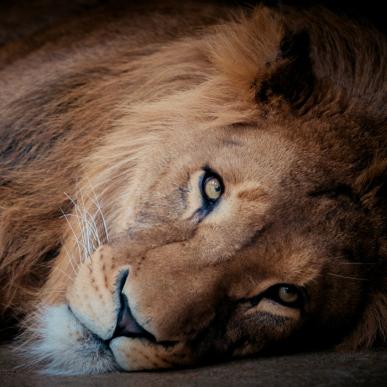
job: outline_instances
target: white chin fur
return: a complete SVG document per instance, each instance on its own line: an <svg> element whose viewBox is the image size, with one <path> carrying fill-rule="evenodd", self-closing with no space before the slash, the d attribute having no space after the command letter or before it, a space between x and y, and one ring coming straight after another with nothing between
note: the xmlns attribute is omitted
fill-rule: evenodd
<svg viewBox="0 0 387 387"><path fill-rule="evenodd" d="M34 340L23 351L31 360L31 364L44 364L44 373L59 375L90 374L108 372L117 369L116 364L108 347L82 325L74 316L67 305L61 305L42 308L38 313L35 327L31 330Z"/></svg>

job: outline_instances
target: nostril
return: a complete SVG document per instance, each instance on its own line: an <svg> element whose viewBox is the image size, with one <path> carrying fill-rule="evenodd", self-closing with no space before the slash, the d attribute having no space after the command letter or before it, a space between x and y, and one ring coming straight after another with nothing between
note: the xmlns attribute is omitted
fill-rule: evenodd
<svg viewBox="0 0 387 387"><path fill-rule="evenodd" d="M137 322L132 313L129 306L127 298L122 292L120 296L121 307L118 316L116 328L112 338L121 336L134 337L141 337L146 338L152 341L155 341L155 337L151 333L147 331Z"/></svg>

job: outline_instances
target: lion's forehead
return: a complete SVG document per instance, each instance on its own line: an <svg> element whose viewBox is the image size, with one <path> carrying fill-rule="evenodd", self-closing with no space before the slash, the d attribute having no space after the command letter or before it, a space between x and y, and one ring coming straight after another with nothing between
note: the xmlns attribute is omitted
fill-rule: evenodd
<svg viewBox="0 0 387 387"><path fill-rule="evenodd" d="M152 144L146 152L130 185L126 184L117 187L119 195L112 190L112 198L106 198L124 211L115 210L112 214L111 224L115 232L121 232L129 227L138 213L151 212L155 215L159 214L160 218L166 214L161 211L167 205L166 200L177 202L176 192L179 188L180 193L197 189L191 178L204 169L209 167L217 172L222 178L225 184L228 201L224 201L224 205L232 208L234 202L240 201L261 203L279 192L282 181L289 179L289 172L300 157L297 147L293 143L274 131L270 133L259 128L249 126L240 129L241 134L230 136L229 128L219 128L208 131L188 133L184 141L170 144L161 137L157 144ZM172 211L179 215L179 208L175 207ZM220 211L216 214L224 214L228 211ZM193 198L186 197L188 202ZM158 153L161 157L153 157ZM185 208L186 212L190 210Z"/></svg>

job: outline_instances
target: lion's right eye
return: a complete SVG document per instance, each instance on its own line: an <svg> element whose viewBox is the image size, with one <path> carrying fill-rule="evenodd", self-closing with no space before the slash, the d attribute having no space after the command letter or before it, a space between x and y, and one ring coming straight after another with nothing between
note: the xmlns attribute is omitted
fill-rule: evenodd
<svg viewBox="0 0 387 387"><path fill-rule="evenodd" d="M201 186L201 193L203 198L207 204L214 204L222 195L224 191L224 186L221 178L215 173L209 170L207 170L204 175L202 179Z"/></svg>

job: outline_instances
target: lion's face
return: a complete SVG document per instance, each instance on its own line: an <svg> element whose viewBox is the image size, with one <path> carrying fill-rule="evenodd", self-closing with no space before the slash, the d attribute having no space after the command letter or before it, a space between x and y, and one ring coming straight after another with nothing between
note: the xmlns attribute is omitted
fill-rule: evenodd
<svg viewBox="0 0 387 387"><path fill-rule="evenodd" d="M0 147L6 158L1 171L5 190L1 190L0 278L8 280L4 293L7 307L17 303L24 314L29 355L55 373L96 373L114 369L135 370L199 364L270 351L303 349L335 344L364 348L387 338L386 257L386 198L385 93L379 90L385 79L385 40L347 22L339 22L329 13L277 13L259 7L252 15L233 18L221 25L175 40L167 30L168 43L155 43L152 33L147 44L126 32L96 41L96 54L87 51L73 67L54 62L46 86L17 102L5 126L14 138ZM51 56L43 63L51 67Z"/></svg>
<svg viewBox="0 0 387 387"><path fill-rule="evenodd" d="M330 343L348 326L362 299L364 268L358 264L358 256L366 246L357 244L357 233L363 232L362 223L366 224L355 203L344 193L335 194L335 186L323 192L324 183L308 176L308 170L317 171L318 158L300 150L288 140L280 136L281 129L269 124L272 133L268 135L267 128L245 127L229 127L210 130L199 128L183 139L164 139L152 152L165 156L148 160L139 171L134 191L120 187L119 216L112 225L108 243L100 247L79 266L74 280L65 286L67 307L54 308L49 314L60 314L60 318L50 317L50 324L61 319L61 336L65 337L76 362L86 363L94 370L110 369L116 363L125 370L149 369L191 364L250 354L280 346L292 339L300 346L305 342L316 344L330 335Z"/></svg>

